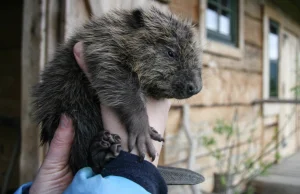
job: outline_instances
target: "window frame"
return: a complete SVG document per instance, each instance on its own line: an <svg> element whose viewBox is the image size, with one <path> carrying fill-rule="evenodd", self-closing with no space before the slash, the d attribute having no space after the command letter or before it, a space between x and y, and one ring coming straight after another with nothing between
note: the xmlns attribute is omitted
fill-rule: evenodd
<svg viewBox="0 0 300 194"><path fill-rule="evenodd" d="M239 2L238 0L230 0L230 8L226 8L221 5L220 4L220 0L217 1L219 2L215 2L212 0L207 0L207 4L209 4L209 3L217 7L218 11L218 17L221 15L220 14L220 9L227 11L230 13L230 18L229 16L230 22L230 35L228 36L224 35L220 33L209 29L205 26L207 33L207 38L227 44L234 46L237 46L238 40L238 32L237 34L238 28L238 15L239 9L238 11L239 4L238 6ZM219 18L218 18L218 22L217 24L219 30L220 24Z"/></svg>
<svg viewBox="0 0 300 194"><path fill-rule="evenodd" d="M300 28L295 22L290 20L290 18L285 17L284 13L274 9L269 4L265 4L263 11L263 84L262 91L263 99L273 99L275 97L270 97L269 82L269 74L270 76L269 67L269 62L268 43L269 23L270 19L276 21L279 25L279 51L278 58L279 56L278 63L278 74L279 72L278 79L278 97L274 99L281 99L282 99L281 82L280 68L282 68L282 63L281 59L282 49L280 45L282 45L283 38L283 31L287 31L291 32L300 38ZM268 104L266 102L263 106L263 114L265 117L272 116L276 115L280 113L280 104L276 103Z"/></svg>
<svg viewBox="0 0 300 194"><path fill-rule="evenodd" d="M281 49L280 51L281 46L280 39L281 41L280 35L281 33L280 26L279 22L276 21L271 18L269 18L268 35L268 37L271 31L270 29L272 24L277 30L278 40L278 58L277 60L271 60L269 55L271 54L269 52L270 50L268 46L269 67L269 81L268 85L269 89L269 96L267 96L271 99L278 99L279 97L279 73L280 57ZM273 95L271 85L271 65L272 61L277 64L277 88L276 95ZM269 37L268 39L268 45L269 43Z"/></svg>
<svg viewBox="0 0 300 194"><path fill-rule="evenodd" d="M238 60L242 60L243 59L244 49L244 0L237 0L238 2L238 8L237 6L238 11L237 22L238 26L237 33L236 38L237 36L237 42L236 46L235 46L211 39L207 38L206 18L207 0L200 0L199 7L199 24L200 38L204 53L216 54L221 56L233 58Z"/></svg>

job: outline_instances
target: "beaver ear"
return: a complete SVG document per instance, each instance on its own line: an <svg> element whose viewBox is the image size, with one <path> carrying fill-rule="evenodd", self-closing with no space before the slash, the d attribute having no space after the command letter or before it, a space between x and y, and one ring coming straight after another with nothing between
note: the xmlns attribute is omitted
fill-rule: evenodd
<svg viewBox="0 0 300 194"><path fill-rule="evenodd" d="M140 9L136 9L132 11L132 14L130 18L129 23L133 28L137 29L145 26L143 15L143 11Z"/></svg>

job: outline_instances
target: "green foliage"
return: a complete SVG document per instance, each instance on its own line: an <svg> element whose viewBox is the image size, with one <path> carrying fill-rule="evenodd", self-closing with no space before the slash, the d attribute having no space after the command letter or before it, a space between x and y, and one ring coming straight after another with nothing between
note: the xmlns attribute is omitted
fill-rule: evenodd
<svg viewBox="0 0 300 194"><path fill-rule="evenodd" d="M225 155L220 152L222 151L218 150L215 150L217 151L212 152L212 156L217 160L222 160L224 156L225 158Z"/></svg>
<svg viewBox="0 0 300 194"><path fill-rule="evenodd" d="M265 175L267 174L269 168L271 167L272 163L265 163L261 162L261 156L255 156L248 152L241 153L243 158L236 163L231 164L232 154L232 150L228 150L219 149L220 147L219 142L215 139L219 137L226 140L226 146L232 149L230 145L239 139L236 139L238 136L238 130L233 123L229 124L222 120L217 120L213 128L213 134L210 136L205 136L201 137L202 143L207 150L210 151L212 157L216 159L218 171L222 174L240 174L245 178L243 182L249 179L244 177L249 177L251 179L252 176ZM219 183L226 187L227 187L227 176L223 175L219 178ZM255 187L250 186L245 190L245 194L255 194ZM250 137L246 139L249 144L253 144L253 137L251 134ZM277 152L275 155L276 160L280 159L281 155ZM253 132L258 129L254 127L255 128L251 128L250 133L254 133ZM273 140L277 140L277 136L273 136ZM234 188L235 191L238 188ZM240 193L240 189L239 191L236 193Z"/></svg>
<svg viewBox="0 0 300 194"><path fill-rule="evenodd" d="M273 163L262 163L260 164L261 168L261 173L260 174L264 176L268 175L268 171L270 167L271 167Z"/></svg>
<svg viewBox="0 0 300 194"><path fill-rule="evenodd" d="M300 97L300 85L297 85L290 90L295 93L296 97Z"/></svg>
<svg viewBox="0 0 300 194"><path fill-rule="evenodd" d="M255 188L254 187L250 185L251 186L248 186L246 191L245 194L254 194L255 192Z"/></svg>
<svg viewBox="0 0 300 194"><path fill-rule="evenodd" d="M277 161L280 160L281 156L280 153L277 152L275 155L275 158Z"/></svg>
<svg viewBox="0 0 300 194"><path fill-rule="evenodd" d="M220 178L221 184L224 186L226 186L227 183L225 175L222 175Z"/></svg>
<svg viewBox="0 0 300 194"><path fill-rule="evenodd" d="M252 158L248 158L245 162L244 164L246 169L248 169L248 170L252 168L254 164L254 160L253 162Z"/></svg>
<svg viewBox="0 0 300 194"><path fill-rule="evenodd" d="M202 139L202 143L206 149L207 148L209 151L213 152L211 153L214 158L219 161L225 159L225 154L221 154L223 153L221 151L217 149L217 142L215 138L211 136L203 136ZM213 129L213 132L218 135L221 136L225 135L227 140L231 138L233 134L233 129L232 125L227 124L223 121L221 120L217 120L216 124Z"/></svg>
<svg viewBox="0 0 300 194"><path fill-rule="evenodd" d="M232 125L230 125L226 124L223 120L217 120L216 126L214 127L213 131L217 134L222 135L226 135L226 137L227 139L233 135L233 129Z"/></svg>
<svg viewBox="0 0 300 194"><path fill-rule="evenodd" d="M209 147L215 145L216 144L216 140L212 137L208 137L204 136L203 138L202 136L202 142L205 147Z"/></svg>

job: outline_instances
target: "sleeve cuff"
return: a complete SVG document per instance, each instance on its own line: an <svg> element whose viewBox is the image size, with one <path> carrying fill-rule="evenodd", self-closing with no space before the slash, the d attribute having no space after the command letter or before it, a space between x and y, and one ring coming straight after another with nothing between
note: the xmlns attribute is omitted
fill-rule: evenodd
<svg viewBox="0 0 300 194"><path fill-rule="evenodd" d="M131 154L127 152L121 151L118 157L113 160L105 166L101 173L103 177L110 176L110 175L119 176L126 178L138 184L144 188L144 189L153 194L165 194L168 192L166 183L155 166L151 163L147 161L139 162L139 157L135 155Z"/></svg>

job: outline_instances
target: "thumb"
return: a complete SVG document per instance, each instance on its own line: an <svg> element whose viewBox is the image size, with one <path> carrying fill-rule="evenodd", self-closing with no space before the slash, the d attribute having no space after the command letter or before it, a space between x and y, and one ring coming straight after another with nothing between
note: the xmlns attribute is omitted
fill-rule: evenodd
<svg viewBox="0 0 300 194"><path fill-rule="evenodd" d="M81 42L79 42L75 44L73 48L73 52L76 60L79 66L84 72L85 73L87 74L88 71L87 70L86 64L85 64L83 56L83 43Z"/></svg>
<svg viewBox="0 0 300 194"><path fill-rule="evenodd" d="M58 128L55 133L50 145L49 150L47 154L45 159L45 163L49 163L48 162L52 165L54 164L59 165L66 165L68 162L74 136L74 130L72 124L72 120L65 115L62 115L60 121Z"/></svg>

